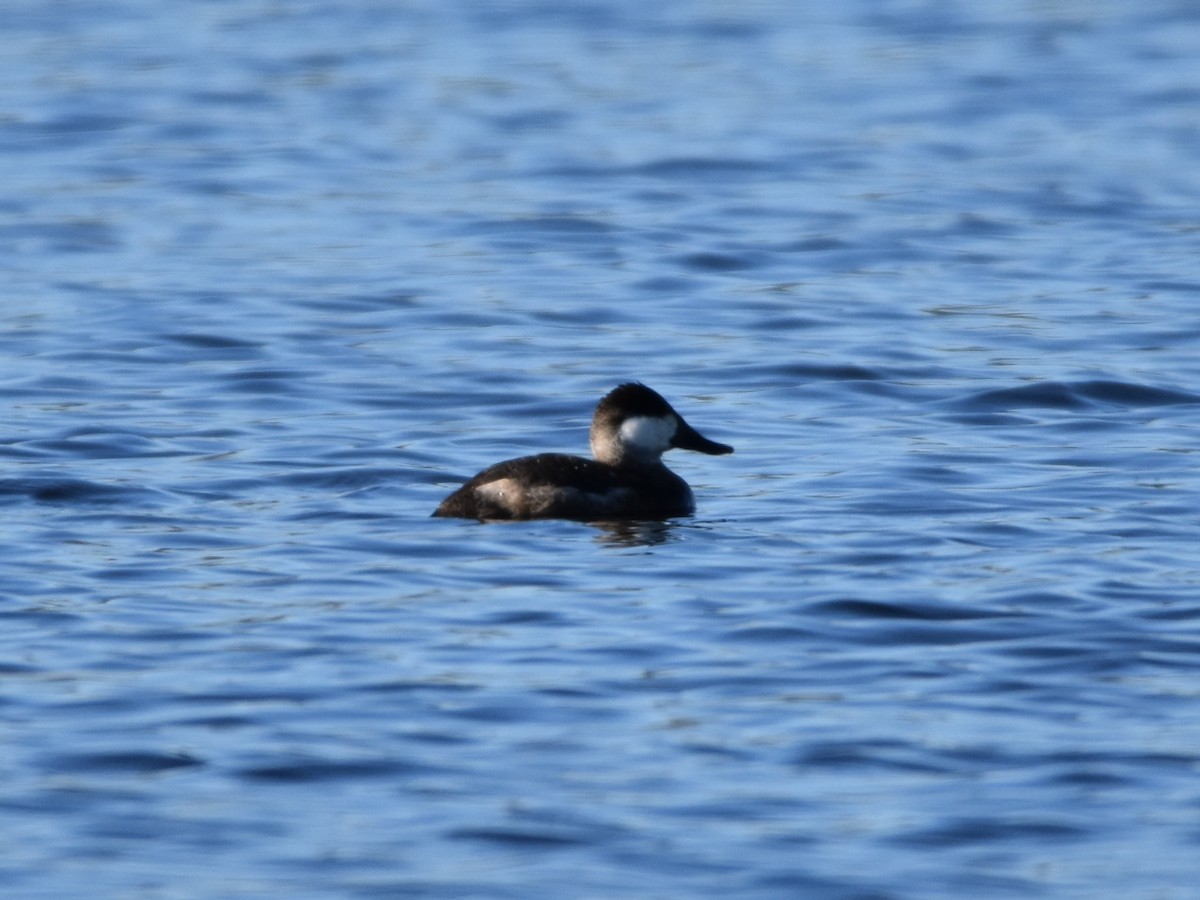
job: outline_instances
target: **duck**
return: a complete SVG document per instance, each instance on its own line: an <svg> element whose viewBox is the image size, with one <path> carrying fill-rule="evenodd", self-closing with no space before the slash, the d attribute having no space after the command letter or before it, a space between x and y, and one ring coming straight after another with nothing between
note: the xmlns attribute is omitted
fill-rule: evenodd
<svg viewBox="0 0 1200 900"><path fill-rule="evenodd" d="M432 516L492 520L560 519L584 521L657 520L689 516L695 512L694 494L685 480L666 467L661 456L670 449L684 449L711 455L731 454L734 447L701 436L658 392L638 382L621 384L598 401L588 434L593 459L561 453L543 453L503 461L484 469L444 499Z"/></svg>

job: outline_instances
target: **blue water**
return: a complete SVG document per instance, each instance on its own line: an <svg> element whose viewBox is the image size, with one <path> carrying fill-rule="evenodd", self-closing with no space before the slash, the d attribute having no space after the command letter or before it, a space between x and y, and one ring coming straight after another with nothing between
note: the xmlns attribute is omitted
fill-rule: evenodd
<svg viewBox="0 0 1200 900"><path fill-rule="evenodd" d="M0 457L0 883L15 897L842 898L1193 898L1200 882L1200 367L1200 16L1191 2L901 2L307 3L9 2L0 65ZM585 452L592 406L613 385L636 377L662 392L704 434L737 447L734 457L670 456L698 496L695 518L616 530L560 521L494 525L428 518L440 498L487 463L533 451Z"/></svg>

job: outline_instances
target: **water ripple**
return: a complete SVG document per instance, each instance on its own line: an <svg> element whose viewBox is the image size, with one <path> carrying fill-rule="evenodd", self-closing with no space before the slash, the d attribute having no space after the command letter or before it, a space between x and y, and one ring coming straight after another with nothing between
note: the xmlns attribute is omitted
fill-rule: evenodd
<svg viewBox="0 0 1200 900"><path fill-rule="evenodd" d="M1126 408L1184 405L1200 403L1200 395L1176 389L1155 387L1125 382L1097 380L1078 382L1044 382L1012 388L994 389L978 393L959 403L962 408L974 411L1037 408L1080 410L1102 405Z"/></svg>

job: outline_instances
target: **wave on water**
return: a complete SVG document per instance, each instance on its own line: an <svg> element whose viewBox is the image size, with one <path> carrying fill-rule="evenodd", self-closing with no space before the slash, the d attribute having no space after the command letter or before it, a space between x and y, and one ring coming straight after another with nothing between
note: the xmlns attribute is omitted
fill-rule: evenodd
<svg viewBox="0 0 1200 900"><path fill-rule="evenodd" d="M1073 381L1046 381L1010 388L993 389L974 394L958 402L961 408L972 411L992 411L1027 408L1039 408L1073 410L1104 406L1130 408L1183 405L1200 403L1200 395L1182 390L1144 385L1128 382L1104 380Z"/></svg>
<svg viewBox="0 0 1200 900"><path fill-rule="evenodd" d="M0 480L0 503L5 497L17 500L31 500L39 503L65 505L119 503L123 505L145 505L157 493L142 487L118 484L112 484L71 477L30 477Z"/></svg>

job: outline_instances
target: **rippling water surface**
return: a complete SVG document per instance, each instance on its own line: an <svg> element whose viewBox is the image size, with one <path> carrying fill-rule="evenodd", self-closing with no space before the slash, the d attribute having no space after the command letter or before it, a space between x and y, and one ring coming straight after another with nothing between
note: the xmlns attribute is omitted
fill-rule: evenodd
<svg viewBox="0 0 1200 900"><path fill-rule="evenodd" d="M1199 17L1190 2L668 3L72 3L10 3L0 68L1 506L0 878L14 897L475 897L1188 898L1200 879L1200 475ZM427 517L440 498L488 462L541 449L583 453L593 403L616 382L648 382L734 457L672 456L698 494L695 518L617 529L562 522L486 525Z"/></svg>

